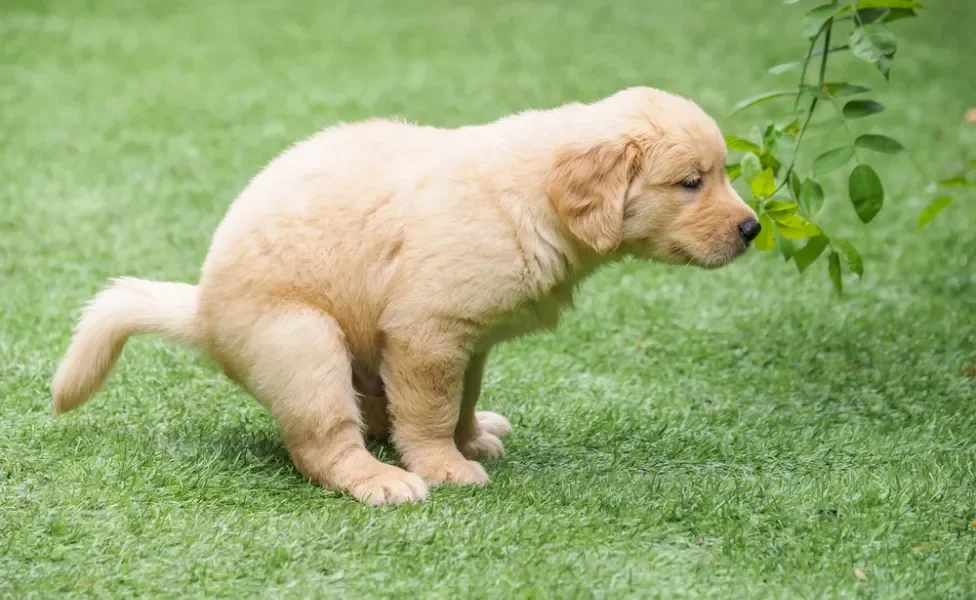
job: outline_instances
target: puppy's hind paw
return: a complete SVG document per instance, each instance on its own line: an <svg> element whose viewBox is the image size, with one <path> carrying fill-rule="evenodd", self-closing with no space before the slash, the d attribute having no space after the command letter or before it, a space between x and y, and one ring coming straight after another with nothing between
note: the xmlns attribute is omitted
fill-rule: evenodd
<svg viewBox="0 0 976 600"><path fill-rule="evenodd" d="M470 459L477 459L498 458L504 456L504 447L502 442L496 435L483 431L478 437L468 441L459 444L459 448L464 456Z"/></svg>
<svg viewBox="0 0 976 600"><path fill-rule="evenodd" d="M475 418L481 431L486 432L496 437L503 437L512 431L512 427L508 419L502 415L491 411L476 411Z"/></svg>

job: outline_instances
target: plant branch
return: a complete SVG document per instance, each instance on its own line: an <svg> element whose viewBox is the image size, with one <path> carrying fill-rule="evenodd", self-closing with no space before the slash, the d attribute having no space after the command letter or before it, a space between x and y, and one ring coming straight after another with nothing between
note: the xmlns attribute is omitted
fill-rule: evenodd
<svg viewBox="0 0 976 600"><path fill-rule="evenodd" d="M829 19L825 25L826 30L823 47L824 51L823 51L819 74L818 85L822 90L825 80L825 76L828 57L833 24L833 19Z"/></svg>
<svg viewBox="0 0 976 600"><path fill-rule="evenodd" d="M855 26L862 28L864 27L864 24L857 9L856 2L852 2L850 5L851 7L853 18L857 25Z"/></svg>
<svg viewBox="0 0 976 600"><path fill-rule="evenodd" d="M818 32L816 36L811 40L809 49L805 56L801 71L800 80L798 86L798 90L801 89L805 82L807 70L810 62L814 56L814 52L815 46L820 36L820 32ZM801 95L799 90L794 103L793 110L795 111L798 107ZM825 48L825 55L826 53L826 47Z"/></svg>
<svg viewBox="0 0 976 600"><path fill-rule="evenodd" d="M789 181L794 170L798 153L806 130L818 105L819 100L815 95L810 104L806 117L797 137L796 147L790 164L782 180L771 196L781 190ZM833 19L828 19L824 26L825 34L822 53L817 86L822 92L824 87L826 71L833 25ZM799 104L799 100L803 92L803 78L798 89L795 106ZM804 74L808 63L809 59L804 64ZM814 41L819 37L819 32Z"/></svg>

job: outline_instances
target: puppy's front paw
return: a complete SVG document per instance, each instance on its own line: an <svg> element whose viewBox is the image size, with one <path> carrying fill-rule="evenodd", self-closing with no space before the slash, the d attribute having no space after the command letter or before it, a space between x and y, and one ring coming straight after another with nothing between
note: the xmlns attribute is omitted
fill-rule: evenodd
<svg viewBox="0 0 976 600"><path fill-rule="evenodd" d="M383 465L373 472L345 486L346 491L359 501L374 505L392 505L422 500L426 498L428 493L427 487L421 478L414 474L389 465Z"/></svg>
<svg viewBox="0 0 976 600"><path fill-rule="evenodd" d="M466 460L459 453L456 458L438 461L432 461L419 465L411 470L421 476L429 485L435 485L446 483L461 485L486 485L489 481L489 477L484 469L478 462L471 460Z"/></svg>
<svg viewBox="0 0 976 600"><path fill-rule="evenodd" d="M502 415L494 412L486 411L476 411L475 418L481 431L486 432L498 438L505 436L512 431L512 427L508 419Z"/></svg>
<svg viewBox="0 0 976 600"><path fill-rule="evenodd" d="M504 447L501 440L497 436L483 430L478 437L464 442L459 443L459 448L463 455L470 459L475 459L498 458L504 456Z"/></svg>

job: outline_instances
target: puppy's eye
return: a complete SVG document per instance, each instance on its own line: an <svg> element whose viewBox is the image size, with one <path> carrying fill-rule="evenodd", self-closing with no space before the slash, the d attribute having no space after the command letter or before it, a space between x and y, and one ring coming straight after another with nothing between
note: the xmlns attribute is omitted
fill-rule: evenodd
<svg viewBox="0 0 976 600"><path fill-rule="evenodd" d="M680 183L681 187L692 190L700 188L702 183L702 178L699 176L694 176L686 179Z"/></svg>

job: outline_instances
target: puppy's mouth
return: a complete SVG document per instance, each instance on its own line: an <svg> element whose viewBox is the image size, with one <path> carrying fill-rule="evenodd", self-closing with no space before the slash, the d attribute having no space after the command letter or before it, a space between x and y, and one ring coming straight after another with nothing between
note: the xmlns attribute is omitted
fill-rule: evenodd
<svg viewBox="0 0 976 600"><path fill-rule="evenodd" d="M685 265L693 266L708 270L718 269L729 264L747 251L748 245L742 240L736 242L713 247L704 253L697 249L693 249L677 243L671 244L670 253L678 260L674 262Z"/></svg>

